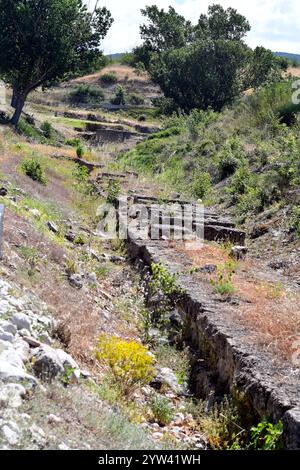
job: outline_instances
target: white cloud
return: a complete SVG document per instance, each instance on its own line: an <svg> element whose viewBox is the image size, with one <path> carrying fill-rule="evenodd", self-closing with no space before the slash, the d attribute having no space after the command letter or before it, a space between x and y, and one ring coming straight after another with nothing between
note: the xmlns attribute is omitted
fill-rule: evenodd
<svg viewBox="0 0 300 470"><path fill-rule="evenodd" d="M248 36L247 41L251 47L262 45L276 51L300 53L299 37L300 33L300 0L253 0L249 1L231 0L217 0L213 1L201 0L130 0L100 0L99 4L106 7L111 11L115 21L102 45L105 52L110 53L120 52L131 49L140 43L139 26L143 20L140 11L146 5L155 4L166 9L170 5L174 6L176 10L195 23L196 23L201 13L206 13L208 5L218 3L226 7L232 6L245 15L252 25L252 29ZM91 5L96 0L91 0Z"/></svg>

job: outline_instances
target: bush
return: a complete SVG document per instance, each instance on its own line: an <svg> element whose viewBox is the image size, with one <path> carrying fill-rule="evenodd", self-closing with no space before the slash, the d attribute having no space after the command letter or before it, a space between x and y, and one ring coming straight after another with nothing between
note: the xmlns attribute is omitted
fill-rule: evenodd
<svg viewBox="0 0 300 470"><path fill-rule="evenodd" d="M115 72L109 72L107 73L102 75L100 79L102 83L102 84L107 85L112 85L117 83L118 81L118 79Z"/></svg>
<svg viewBox="0 0 300 470"><path fill-rule="evenodd" d="M72 138L74 139L69 139L65 140L65 145L68 145L76 148L80 146L78 145L81 145L81 142L79 138Z"/></svg>
<svg viewBox="0 0 300 470"><path fill-rule="evenodd" d="M212 279L211 282L214 288L215 293L219 294L223 296L231 296L234 292L234 287L232 279L234 272L234 267L233 263L226 263L226 264L219 266L217 271L217 275L216 279Z"/></svg>
<svg viewBox="0 0 300 470"><path fill-rule="evenodd" d="M105 97L103 90L97 87L88 85L82 85L84 84L80 85L74 90L70 93L70 97L69 98L72 104L96 104L99 102L103 101Z"/></svg>
<svg viewBox="0 0 300 470"><path fill-rule="evenodd" d="M233 154L229 153L224 153L221 158L218 165L219 171L219 176L221 180L222 180L234 174L239 166L240 162Z"/></svg>
<svg viewBox="0 0 300 470"><path fill-rule="evenodd" d="M212 184L210 174L205 172L201 172L203 173L198 174L192 186L192 195L196 197L202 199L207 196L207 195L211 189Z"/></svg>
<svg viewBox="0 0 300 470"><path fill-rule="evenodd" d="M115 205L117 201L120 193L120 184L116 181L111 181L109 185L107 197L107 203Z"/></svg>
<svg viewBox="0 0 300 470"><path fill-rule="evenodd" d="M125 105L126 103L126 96L125 89L121 86L119 85L117 88L115 95L115 97L111 99L111 104L120 106L121 105Z"/></svg>
<svg viewBox="0 0 300 470"><path fill-rule="evenodd" d="M159 395L155 395L151 398L150 402L150 405L151 411L156 422L161 425L165 426L171 423L174 416L174 411L172 408L170 401L166 397Z"/></svg>
<svg viewBox="0 0 300 470"><path fill-rule="evenodd" d="M96 359L103 365L108 368L114 380L122 389L125 396L129 396L139 387L147 384L155 377L154 363L154 359L149 353L147 349L136 341L127 341L114 336L110 336L103 334L100 338L97 347Z"/></svg>
<svg viewBox="0 0 300 470"><path fill-rule="evenodd" d="M80 142L76 149L76 154L79 159L83 158L84 154L85 154L85 150L81 143Z"/></svg>
<svg viewBox="0 0 300 470"><path fill-rule="evenodd" d="M255 450L279 450L283 449L282 437L283 429L283 423L280 421L275 425L266 419L265 419L255 427L251 427L251 442L249 447Z"/></svg>
<svg viewBox="0 0 300 470"><path fill-rule="evenodd" d="M29 177L33 180L38 182L41 184L46 185L47 181L44 170L39 162L35 159L26 159L22 161L21 167L23 172Z"/></svg>
<svg viewBox="0 0 300 470"><path fill-rule="evenodd" d="M44 136L48 139L50 139L52 138L54 134L54 130L52 126L48 121L44 121L41 126L41 130L44 132Z"/></svg>
<svg viewBox="0 0 300 470"><path fill-rule="evenodd" d="M132 105L137 105L135 106L144 105L145 101L144 97L139 94L135 93L133 93L129 95L129 103Z"/></svg>

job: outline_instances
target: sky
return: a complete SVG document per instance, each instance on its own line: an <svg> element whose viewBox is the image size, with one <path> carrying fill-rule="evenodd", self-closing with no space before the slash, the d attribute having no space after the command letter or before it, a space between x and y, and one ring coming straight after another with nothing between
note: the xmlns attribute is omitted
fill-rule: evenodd
<svg viewBox="0 0 300 470"><path fill-rule="evenodd" d="M106 54L128 51L140 43L139 26L143 21L140 10L147 5L155 4L161 8L167 9L169 5L174 6L176 10L194 23L196 23L201 13L206 13L209 5L216 3L226 8L231 6L247 17L253 29L247 36L246 42L252 47L260 45L275 51L295 53L300 53L300 0L217 0L213 1L197 0L99 0L99 6L105 6L110 10L115 21L107 36L102 44L102 48ZM92 6L96 0L91 0L87 2Z"/></svg>

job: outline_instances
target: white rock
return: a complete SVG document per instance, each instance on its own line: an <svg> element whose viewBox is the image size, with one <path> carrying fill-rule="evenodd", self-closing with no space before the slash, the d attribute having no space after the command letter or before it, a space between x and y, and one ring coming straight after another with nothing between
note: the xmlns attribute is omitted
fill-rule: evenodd
<svg viewBox="0 0 300 470"><path fill-rule="evenodd" d="M8 321L4 320L0 320L0 328L5 332L7 332L13 335L13 336L17 333L17 329L15 325L12 323Z"/></svg>
<svg viewBox="0 0 300 470"><path fill-rule="evenodd" d="M53 414L50 414L48 417L48 423L51 424L58 424L62 422L62 419L59 417Z"/></svg>
<svg viewBox="0 0 300 470"><path fill-rule="evenodd" d="M19 440L19 436L17 432L12 429L11 428L10 426L6 425L4 425L1 430L3 436L10 445L15 445L17 444Z"/></svg>
<svg viewBox="0 0 300 470"><path fill-rule="evenodd" d="M58 447L59 450L70 450L70 448L63 442L59 444Z"/></svg>
<svg viewBox="0 0 300 470"><path fill-rule="evenodd" d="M16 353L20 358L23 362L27 362L27 361L29 357L30 347L28 343L22 339L20 338L19 338L13 342L13 346Z"/></svg>
<svg viewBox="0 0 300 470"><path fill-rule="evenodd" d="M17 329L20 330L25 329L31 331L31 323L28 316L23 313L15 313L11 319L12 323L16 325Z"/></svg>
<svg viewBox="0 0 300 470"><path fill-rule="evenodd" d="M21 406L22 402L22 397L26 396L26 391L24 387L22 385L18 384L8 384L0 386L0 406L4 407L17 408Z"/></svg>
<svg viewBox="0 0 300 470"><path fill-rule="evenodd" d="M29 389L37 385L37 380L32 376L27 373L26 372L23 367L19 367L12 365L5 360L2 359L2 353L0 359L0 379L5 383L11 382L15 383L24 382Z"/></svg>
<svg viewBox="0 0 300 470"><path fill-rule="evenodd" d="M14 341L14 337L11 333L3 331L1 327L0 330L0 340L12 343L13 339Z"/></svg>
<svg viewBox="0 0 300 470"><path fill-rule="evenodd" d="M32 216L38 219L41 217L41 212L37 209L30 209L29 211Z"/></svg>

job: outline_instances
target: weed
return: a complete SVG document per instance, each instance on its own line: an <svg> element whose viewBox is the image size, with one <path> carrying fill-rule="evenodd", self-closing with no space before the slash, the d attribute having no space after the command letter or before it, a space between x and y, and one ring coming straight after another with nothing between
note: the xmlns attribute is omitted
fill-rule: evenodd
<svg viewBox="0 0 300 470"><path fill-rule="evenodd" d="M233 263L230 262L218 267L217 272L217 279L211 279L211 283L214 288L215 293L219 294L223 296L230 296L234 293L235 289L233 284L232 279L235 269Z"/></svg>
<svg viewBox="0 0 300 470"><path fill-rule="evenodd" d="M47 181L44 170L40 162L35 159L24 159L21 164L21 168L24 173L33 180L38 182L43 185L47 185Z"/></svg>
<svg viewBox="0 0 300 470"><path fill-rule="evenodd" d="M150 407L153 417L158 424L165 426L171 423L174 416L174 411L170 402L168 398L158 394L154 394L150 400Z"/></svg>
<svg viewBox="0 0 300 470"><path fill-rule="evenodd" d="M277 424L274 424L267 419L263 419L257 426L251 428L251 441L249 447L250 449L259 450L278 450L283 449L282 435L283 431L283 424L280 420Z"/></svg>

